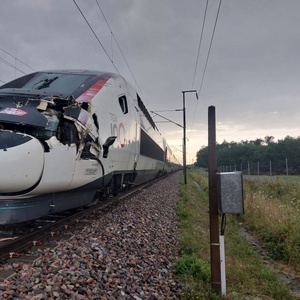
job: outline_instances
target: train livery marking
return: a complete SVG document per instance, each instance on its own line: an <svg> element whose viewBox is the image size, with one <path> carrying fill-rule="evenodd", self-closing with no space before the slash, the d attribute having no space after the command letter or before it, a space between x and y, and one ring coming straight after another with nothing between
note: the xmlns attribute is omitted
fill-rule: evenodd
<svg viewBox="0 0 300 300"><path fill-rule="evenodd" d="M85 169L84 175L96 175L98 170L99 169L90 168L86 168L88 169Z"/></svg>
<svg viewBox="0 0 300 300"><path fill-rule="evenodd" d="M87 90L75 100L80 103L85 102L90 102L93 97L98 93L105 84L108 81L109 77L105 78L103 78L98 81Z"/></svg>
<svg viewBox="0 0 300 300"><path fill-rule="evenodd" d="M116 136L117 138L118 143L121 148L125 148L123 147L128 144L128 140L126 137L126 130L124 125L122 122L118 123L118 119L116 115L112 113L110 113L110 117L111 121L110 128L111 136Z"/></svg>
<svg viewBox="0 0 300 300"><path fill-rule="evenodd" d="M27 112L20 109L14 108L5 108L5 109L0 111L1 114L5 114L19 116L23 116L27 114Z"/></svg>
<svg viewBox="0 0 300 300"><path fill-rule="evenodd" d="M111 124L111 135L113 136L117 136L117 139L120 147L123 148L127 144L126 135L126 131L124 126L123 123L119 123L119 125L115 124Z"/></svg>

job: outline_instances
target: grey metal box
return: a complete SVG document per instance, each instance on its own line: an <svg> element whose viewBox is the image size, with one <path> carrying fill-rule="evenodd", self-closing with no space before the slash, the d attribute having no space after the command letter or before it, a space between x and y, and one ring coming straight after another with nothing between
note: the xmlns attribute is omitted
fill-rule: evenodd
<svg viewBox="0 0 300 300"><path fill-rule="evenodd" d="M243 214L244 212L243 185L242 172L224 172L218 173L218 196L219 212L226 214L226 213Z"/></svg>

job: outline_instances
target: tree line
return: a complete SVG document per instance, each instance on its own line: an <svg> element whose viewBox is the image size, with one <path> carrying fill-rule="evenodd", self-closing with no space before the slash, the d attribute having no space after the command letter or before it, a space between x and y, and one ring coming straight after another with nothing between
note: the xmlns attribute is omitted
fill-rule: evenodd
<svg viewBox="0 0 300 300"><path fill-rule="evenodd" d="M300 137L295 138L288 136L275 142L274 136L266 136L264 139L258 138L254 140L243 140L239 142L228 142L225 140L221 143L217 143L216 147L217 159L217 163L218 167L223 166L230 166L230 170L226 171L243 170L244 172L251 165L260 163L260 171L263 173L270 173L271 162L277 168L273 170L275 174L285 173L285 168L287 168L287 158L288 160L288 174L300 174ZM197 153L196 166L204 168L208 168L208 146L203 146ZM266 170L263 169L265 165Z"/></svg>

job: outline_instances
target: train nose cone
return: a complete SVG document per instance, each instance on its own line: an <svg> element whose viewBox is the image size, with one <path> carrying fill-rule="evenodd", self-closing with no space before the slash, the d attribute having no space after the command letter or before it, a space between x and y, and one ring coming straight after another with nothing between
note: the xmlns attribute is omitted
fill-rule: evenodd
<svg viewBox="0 0 300 300"><path fill-rule="evenodd" d="M34 188L39 182L43 172L44 162L44 150L42 144L35 138L25 134L8 131L0 131L0 194L14 194L25 193Z"/></svg>

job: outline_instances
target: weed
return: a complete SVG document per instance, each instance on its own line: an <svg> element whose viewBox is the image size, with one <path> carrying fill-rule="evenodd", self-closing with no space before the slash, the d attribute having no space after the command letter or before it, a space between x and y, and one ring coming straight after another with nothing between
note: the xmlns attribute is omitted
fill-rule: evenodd
<svg viewBox="0 0 300 300"><path fill-rule="evenodd" d="M176 261L174 268L174 273L178 276L182 278L192 278L195 280L202 280L200 281L208 282L210 276L210 272L209 267L207 263L197 258L195 254L185 254Z"/></svg>

